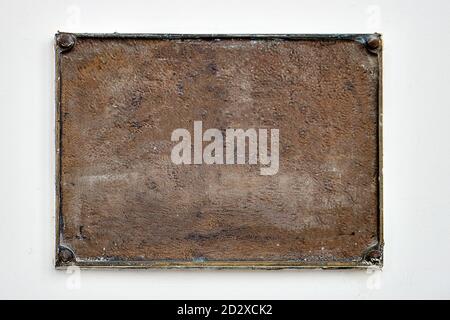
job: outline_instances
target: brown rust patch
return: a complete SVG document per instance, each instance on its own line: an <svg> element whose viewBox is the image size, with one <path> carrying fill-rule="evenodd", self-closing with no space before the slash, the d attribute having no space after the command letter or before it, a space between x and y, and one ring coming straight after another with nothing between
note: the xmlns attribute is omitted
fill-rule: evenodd
<svg viewBox="0 0 450 320"><path fill-rule="evenodd" d="M290 39L260 38L184 39L79 37L71 51L58 52L58 66L60 74L58 105L60 131L58 185L59 215L58 244L74 251L76 264L90 266L263 266L363 266L367 264L366 253L369 248L381 246L379 196L379 136L378 131L380 56L367 51L365 42L355 38L306 38ZM169 158L174 143L170 141L172 130L185 127L191 132L195 120L203 120L203 128L278 128L280 132L280 169L274 176L259 176L259 165L174 165Z"/></svg>

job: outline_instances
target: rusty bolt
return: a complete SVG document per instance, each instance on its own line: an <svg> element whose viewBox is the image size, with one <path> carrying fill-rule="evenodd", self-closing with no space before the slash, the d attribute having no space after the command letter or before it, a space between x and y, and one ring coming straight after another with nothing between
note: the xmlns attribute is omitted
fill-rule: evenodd
<svg viewBox="0 0 450 320"><path fill-rule="evenodd" d="M369 36L366 42L368 47L373 50L374 50L378 49L381 43L381 41L379 37L375 35L370 35L372 36Z"/></svg>
<svg viewBox="0 0 450 320"><path fill-rule="evenodd" d="M75 37L73 34L65 33L61 33L57 35L56 40L57 43L60 48L64 50L68 50L72 48L74 46L76 38Z"/></svg>
<svg viewBox="0 0 450 320"><path fill-rule="evenodd" d="M60 260L61 261L65 263L69 262L69 261L73 260L74 257L72 252L68 249L63 247L60 247L58 256Z"/></svg>
<svg viewBox="0 0 450 320"><path fill-rule="evenodd" d="M369 252L366 257L366 260L373 264L377 264L381 261L382 255L382 253L378 250L373 250Z"/></svg>

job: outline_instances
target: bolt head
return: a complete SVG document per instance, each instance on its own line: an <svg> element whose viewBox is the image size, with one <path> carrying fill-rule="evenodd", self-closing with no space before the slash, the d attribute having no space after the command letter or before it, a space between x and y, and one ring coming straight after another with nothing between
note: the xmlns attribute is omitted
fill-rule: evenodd
<svg viewBox="0 0 450 320"><path fill-rule="evenodd" d="M380 251L378 250L372 250L367 256L367 260L372 263L376 264L376 263L380 262L382 255Z"/></svg>
<svg viewBox="0 0 450 320"><path fill-rule="evenodd" d="M367 46L371 49L373 50L378 49L381 44L381 41L379 36L371 35L367 40Z"/></svg>
<svg viewBox="0 0 450 320"><path fill-rule="evenodd" d="M62 262L69 262L72 258L72 254L69 250L65 249L60 249L59 253L59 257Z"/></svg>
<svg viewBox="0 0 450 320"><path fill-rule="evenodd" d="M61 33L57 35L56 39L58 46L65 50L70 49L74 46L76 40L74 35L66 33Z"/></svg>

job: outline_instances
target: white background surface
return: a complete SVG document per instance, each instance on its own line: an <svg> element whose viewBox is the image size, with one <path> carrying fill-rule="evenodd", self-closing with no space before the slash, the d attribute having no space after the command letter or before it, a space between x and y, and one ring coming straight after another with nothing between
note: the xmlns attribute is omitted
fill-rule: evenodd
<svg viewBox="0 0 450 320"><path fill-rule="evenodd" d="M450 1L229 1L76 1L0 1L0 298L289 298L450 298L450 144L450 99ZM54 221L54 70L53 37L57 30L75 32L206 33L351 33L382 32L384 36L384 162L385 266L382 272L305 270L299 271L82 271L79 277L53 269Z"/></svg>

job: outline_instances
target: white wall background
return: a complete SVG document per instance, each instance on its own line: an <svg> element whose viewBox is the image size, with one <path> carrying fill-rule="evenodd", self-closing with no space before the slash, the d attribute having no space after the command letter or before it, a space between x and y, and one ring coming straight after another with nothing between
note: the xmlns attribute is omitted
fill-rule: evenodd
<svg viewBox="0 0 450 320"><path fill-rule="evenodd" d="M0 298L283 298L287 299L324 298L450 298L450 124L450 44L450 1L367 1L363 0L325 1L255 1L231 0L176 1L88 0L56 1L0 0ZM301 271L132 271L84 271L78 276L53 269L54 207L54 73L53 36L57 30L75 32L178 33L361 33L378 31L384 33L384 155L385 267L382 272L305 270Z"/></svg>

